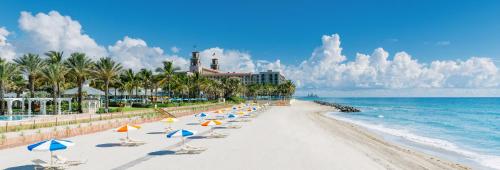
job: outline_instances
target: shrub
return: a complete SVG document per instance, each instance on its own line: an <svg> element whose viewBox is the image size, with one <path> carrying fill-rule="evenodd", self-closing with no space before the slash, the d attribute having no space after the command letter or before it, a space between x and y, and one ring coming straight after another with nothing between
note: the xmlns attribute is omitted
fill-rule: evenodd
<svg viewBox="0 0 500 170"><path fill-rule="evenodd" d="M134 103L133 102L132 107L141 108L151 108L154 106L150 104L138 103Z"/></svg>
<svg viewBox="0 0 500 170"><path fill-rule="evenodd" d="M230 96L227 100L227 101L237 103L244 103L245 101L246 100L240 97L234 96L231 97Z"/></svg>

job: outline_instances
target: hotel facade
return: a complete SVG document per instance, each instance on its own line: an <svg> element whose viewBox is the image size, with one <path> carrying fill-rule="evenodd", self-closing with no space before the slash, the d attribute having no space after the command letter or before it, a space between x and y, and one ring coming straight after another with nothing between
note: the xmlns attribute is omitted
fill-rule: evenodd
<svg viewBox="0 0 500 170"><path fill-rule="evenodd" d="M196 51L192 52L192 56L190 62L190 67L188 73L193 74L197 73L205 77L212 79L220 80L224 78L239 78L244 85L255 84L269 84L278 85L284 83L286 80L284 76L278 71L269 70L265 72L253 73L247 72L249 73L239 72L224 72L219 69L219 64L217 58L212 58L212 62L210 68L206 68L201 65L200 53Z"/></svg>

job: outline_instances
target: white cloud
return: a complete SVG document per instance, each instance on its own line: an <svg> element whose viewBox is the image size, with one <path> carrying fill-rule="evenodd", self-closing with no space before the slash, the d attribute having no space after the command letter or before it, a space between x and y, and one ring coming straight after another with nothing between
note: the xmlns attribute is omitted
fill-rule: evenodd
<svg viewBox="0 0 500 170"><path fill-rule="evenodd" d="M473 57L463 61L458 60L454 61L434 61L429 64L419 62L410 55L405 52L399 52L394 55L393 60L389 59L389 53L382 48L378 48L370 55L357 53L355 61L347 61L345 56L341 53L340 40L339 35L335 34L330 36L322 36L323 45L315 49L311 57L297 66L287 66L284 72L289 78L296 81L300 88L355 89L394 89L417 88L498 88L500 85L500 74L498 68L490 58Z"/></svg>
<svg viewBox="0 0 500 170"><path fill-rule="evenodd" d="M141 39L135 39L127 36L122 40L117 41L113 46L109 46L108 49L110 54L115 60L120 62L124 67L129 68L136 70L143 68L154 70L156 68L161 66L162 62L166 60L173 61L174 65L182 68L183 69L187 69L189 62L184 58L180 57L176 55L170 55L164 54L164 52L161 48L157 47L149 47L145 41Z"/></svg>
<svg viewBox="0 0 500 170"><path fill-rule="evenodd" d="M88 55L96 58L107 55L106 49L98 44L88 35L83 33L82 27L79 22L74 20L68 16L63 16L56 11L52 11L47 14L43 13L39 13L35 15L23 11L18 21L20 29L26 34L26 38L23 42L18 44L22 47L23 52L43 53L50 50L63 51L67 54L74 52L84 52Z"/></svg>
<svg viewBox="0 0 500 170"><path fill-rule="evenodd" d="M201 61L203 66L207 67L211 64L211 59L215 57L219 59L220 70L230 72L255 72L255 65L249 53L236 50L225 50L218 47L212 48L206 49L200 52Z"/></svg>
<svg viewBox="0 0 500 170"><path fill-rule="evenodd" d="M10 33L5 27L0 27L0 58L4 59L8 61L11 61L16 55L15 49L13 45L7 41L7 37L11 34Z"/></svg>
<svg viewBox="0 0 500 170"><path fill-rule="evenodd" d="M176 53L180 52L180 48L179 48L175 46L173 46L173 48L172 46L170 50L174 53Z"/></svg>

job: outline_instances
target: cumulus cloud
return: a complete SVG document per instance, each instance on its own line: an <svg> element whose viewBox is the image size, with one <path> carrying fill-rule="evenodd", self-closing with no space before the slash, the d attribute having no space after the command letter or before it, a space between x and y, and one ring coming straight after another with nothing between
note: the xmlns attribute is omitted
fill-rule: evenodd
<svg viewBox="0 0 500 170"><path fill-rule="evenodd" d="M113 46L109 46L108 49L111 56L113 58L120 62L124 67L129 68L136 70L143 68L150 69L154 69L162 65L162 61L166 60L173 61L174 65L182 68L183 69L187 69L189 62L184 58L180 57L176 55L169 55L165 54L161 48L157 47L149 47L145 41L141 39L136 39L126 36L121 40L117 41Z"/></svg>
<svg viewBox="0 0 500 170"><path fill-rule="evenodd" d="M406 52L399 52L394 55L392 59L389 59L389 53L382 48L375 49L371 55L358 53L354 61L347 61L342 52L339 35L335 34L330 36L326 35L322 37L322 46L315 49L310 58L304 61L299 65L286 67L284 74L291 79L296 81L300 88L319 88L342 89L393 89L416 88L495 88L499 87L499 70L490 58L474 57L468 59L464 61L459 60L453 61L452 60L444 61L437 60L430 63L421 63Z"/></svg>
<svg viewBox="0 0 500 170"><path fill-rule="evenodd" d="M7 37L11 34L10 33L5 27L0 27L0 58L4 59L8 61L12 60L16 55L15 49L13 45L7 41Z"/></svg>
<svg viewBox="0 0 500 170"><path fill-rule="evenodd" d="M206 49L200 52L200 56L201 60L203 66L209 67L212 58L218 58L219 60L220 70L224 71L233 72L255 72L255 64L251 57L249 53L236 50L225 50L218 47L212 48Z"/></svg>
<svg viewBox="0 0 500 170"><path fill-rule="evenodd" d="M173 48L172 46L170 50L174 53L178 53L180 50L181 49L175 46L173 46Z"/></svg>
<svg viewBox="0 0 500 170"><path fill-rule="evenodd" d="M83 32L82 27L79 22L72 19L71 17L62 15L56 11L52 11L47 14L41 13L34 15L28 12L21 12L21 15L18 21L20 29L25 33L26 37L23 43L19 43L23 51L29 52L42 53L52 50L59 51L64 51L65 53L80 52L84 52L90 56L95 57L107 56L106 49L98 44L88 35Z"/></svg>

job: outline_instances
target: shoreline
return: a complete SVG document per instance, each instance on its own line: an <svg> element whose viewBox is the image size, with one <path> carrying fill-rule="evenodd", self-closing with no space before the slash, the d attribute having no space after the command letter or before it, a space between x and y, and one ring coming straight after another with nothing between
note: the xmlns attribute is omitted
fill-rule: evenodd
<svg viewBox="0 0 500 170"><path fill-rule="evenodd" d="M453 162L438 156L431 155L405 146L401 146L394 142L384 139L378 134L367 129L366 128L353 123L337 119L326 115L330 112L335 111L335 108L329 108L326 105L321 107L327 107L321 111L313 113L309 113L310 118L323 128L328 130L332 136L340 136L343 142L350 143L358 149L366 153L366 155L387 169L472 169L469 167L462 164ZM312 105L317 103L311 102ZM339 129L344 129L341 131L337 130Z"/></svg>

